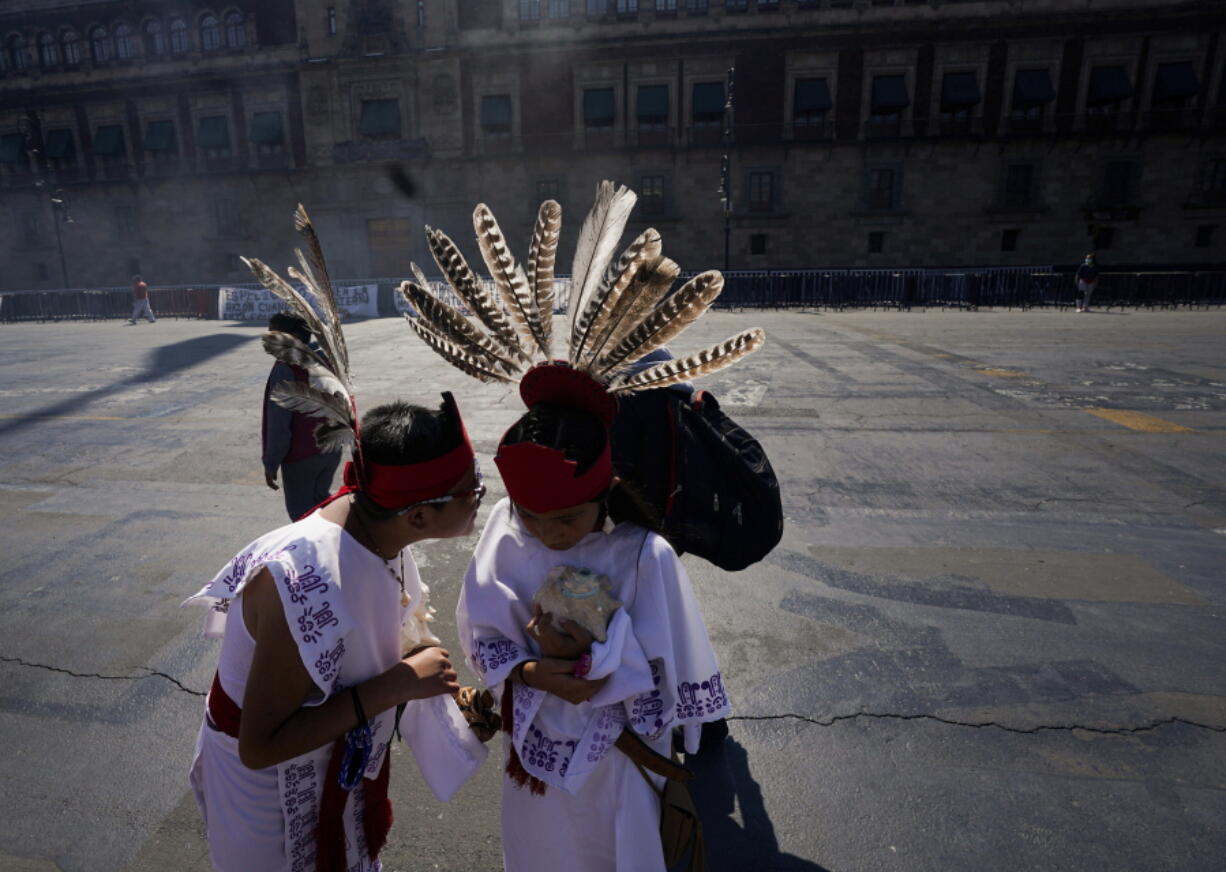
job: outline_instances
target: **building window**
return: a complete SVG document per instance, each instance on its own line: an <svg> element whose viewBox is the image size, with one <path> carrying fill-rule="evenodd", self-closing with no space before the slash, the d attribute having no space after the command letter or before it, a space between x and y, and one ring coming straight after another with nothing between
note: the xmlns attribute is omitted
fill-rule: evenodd
<svg viewBox="0 0 1226 872"><path fill-rule="evenodd" d="M704 82L693 84L691 114L692 122L695 127L713 127L722 128L725 111L725 87L723 82Z"/></svg>
<svg viewBox="0 0 1226 872"><path fill-rule="evenodd" d="M586 0L585 8L587 17L600 17L605 15L608 10L608 0Z"/></svg>
<svg viewBox="0 0 1226 872"><path fill-rule="evenodd" d="M1095 66L1091 71L1086 100L1087 111L1092 114L1117 114L1122 102L1133 95L1133 88L1125 68L1121 65Z"/></svg>
<svg viewBox="0 0 1226 872"><path fill-rule="evenodd" d="M1156 107L1176 108L1188 105L1190 100L1200 93L1200 83L1192 62L1186 61L1169 63L1159 63L1155 75L1152 102Z"/></svg>
<svg viewBox="0 0 1226 872"><path fill-rule="evenodd" d="M131 60L136 56L137 52L136 38L131 28L128 24L121 22L114 27L114 38L116 57L120 60Z"/></svg>
<svg viewBox="0 0 1226 872"><path fill-rule="evenodd" d="M637 88L635 107L636 119L640 144L661 143L665 141L669 117L669 90L667 85L642 85ZM650 142L644 142L645 135Z"/></svg>
<svg viewBox="0 0 1226 872"><path fill-rule="evenodd" d="M755 233L750 236L750 255L765 255L767 251L767 234L761 233Z"/></svg>
<svg viewBox="0 0 1226 872"><path fill-rule="evenodd" d="M1134 199L1134 182L1137 166L1132 160L1116 160L1107 162L1103 171L1100 199L1101 204L1105 206L1127 206L1132 204Z"/></svg>
<svg viewBox="0 0 1226 872"><path fill-rule="evenodd" d="M618 15L632 15L637 14L638 8L638 0L616 0L616 10Z"/></svg>
<svg viewBox="0 0 1226 872"><path fill-rule="evenodd" d="M50 68L59 64L59 50L54 38L50 33L43 33L39 39L39 57L40 65L45 68Z"/></svg>
<svg viewBox="0 0 1226 872"><path fill-rule="evenodd" d="M111 43L104 28L100 26L96 26L89 31L90 48L92 60L96 63L104 63L110 59L111 55Z"/></svg>
<svg viewBox="0 0 1226 872"><path fill-rule="evenodd" d="M1194 246L1198 248L1207 248L1212 247L1214 234L1218 225L1206 224L1197 226L1195 233Z"/></svg>
<svg viewBox="0 0 1226 872"><path fill-rule="evenodd" d="M757 0L757 8L762 11L776 11L779 7L779 0Z"/></svg>
<svg viewBox="0 0 1226 872"><path fill-rule="evenodd" d="M333 36L337 35L337 18L336 9L333 5L327 8L327 32L329 36Z"/></svg>
<svg viewBox="0 0 1226 872"><path fill-rule="evenodd" d="M1110 250L1114 244L1115 238L1115 228L1111 227L1097 227L1093 235L1093 249L1100 251Z"/></svg>
<svg viewBox="0 0 1226 872"><path fill-rule="evenodd" d="M142 147L150 163L159 167L171 167L178 164L178 146L174 122L170 120L154 120L147 125Z"/></svg>
<svg viewBox="0 0 1226 872"><path fill-rule="evenodd" d="M519 0L519 16L520 20L536 20L540 18L540 0Z"/></svg>
<svg viewBox="0 0 1226 872"><path fill-rule="evenodd" d="M893 136L900 135L902 131L901 125L903 112L911 103L906 87L905 75L900 74L874 75L870 94L869 123L867 133L871 136Z"/></svg>
<svg viewBox="0 0 1226 872"><path fill-rule="evenodd" d="M59 174L76 169L76 151L74 135L70 129L55 129L48 132L44 144L48 165Z"/></svg>
<svg viewBox="0 0 1226 872"><path fill-rule="evenodd" d="M202 51L215 51L221 48L221 30L218 20L215 15L208 13L200 18L199 25L200 46Z"/></svg>
<svg viewBox="0 0 1226 872"><path fill-rule="evenodd" d="M0 136L0 164L3 164L6 175L14 177L24 175L29 172L29 157L27 153L25 136L20 133L12 133Z"/></svg>
<svg viewBox="0 0 1226 872"><path fill-rule="evenodd" d="M753 171L748 174L747 191L747 205L748 211L756 213L769 213L775 211L775 173L771 171Z"/></svg>
<svg viewBox="0 0 1226 872"><path fill-rule="evenodd" d="M166 51L166 42L162 24L159 20L149 20L143 26L144 49L146 56L157 57L164 55Z"/></svg>
<svg viewBox="0 0 1226 872"><path fill-rule="evenodd" d="M1015 75L1010 118L1012 128L1019 132L1041 130L1045 110L1047 105L1056 99L1056 94L1049 71L1045 69L1023 69L1017 71Z"/></svg>
<svg viewBox="0 0 1226 872"><path fill-rule="evenodd" d="M799 78L794 81L793 91L792 122L794 135L798 138L817 138L824 132L826 118L833 105L826 78Z"/></svg>
<svg viewBox="0 0 1226 872"><path fill-rule="evenodd" d="M1015 163L1006 166L1003 187L1003 206L1008 209L1026 209L1032 205L1034 194L1035 165L1028 163Z"/></svg>
<svg viewBox="0 0 1226 872"><path fill-rule="evenodd" d="M548 17L552 19L560 19L569 17L570 13L570 4L569 0L548 0Z"/></svg>
<svg viewBox="0 0 1226 872"><path fill-rule="evenodd" d="M1003 252L1011 252L1016 251L1020 230L1015 228L1003 230L1001 235L1000 250Z"/></svg>
<svg viewBox="0 0 1226 872"><path fill-rule="evenodd" d="M946 72L942 81L939 121L942 135L957 135L970 133L972 120L976 107L982 102L975 72Z"/></svg>
<svg viewBox="0 0 1226 872"><path fill-rule="evenodd" d="M398 99L361 100L361 111L358 127L358 131L361 136L368 139L398 139L401 135L401 119Z"/></svg>
<svg viewBox="0 0 1226 872"><path fill-rule="evenodd" d="M13 71L21 72L26 70L32 65L24 37L15 34L7 42L7 54Z"/></svg>
<svg viewBox="0 0 1226 872"><path fill-rule="evenodd" d="M246 26L242 12L232 11L225 15L225 33L227 46L232 49L243 48L247 43L247 35Z"/></svg>
<svg viewBox="0 0 1226 872"><path fill-rule="evenodd" d="M686 9L689 14L707 14L709 7L709 0L686 0Z"/></svg>
<svg viewBox="0 0 1226 872"><path fill-rule="evenodd" d="M893 210L899 207L900 171L894 167L869 167L865 174L864 202L867 209L872 210Z"/></svg>
<svg viewBox="0 0 1226 872"><path fill-rule="evenodd" d="M78 34L72 30L65 30L62 36L62 43L64 63L69 66L76 66L80 64L81 58L81 48Z"/></svg>
<svg viewBox="0 0 1226 872"><path fill-rule="evenodd" d="M583 91L583 118L585 129L613 128L615 121L615 105L614 90L610 88L590 88Z"/></svg>
<svg viewBox="0 0 1226 872"><path fill-rule="evenodd" d="M199 121L196 140L196 144L207 162L224 160L229 158L231 154L231 141L228 122L224 115L200 117Z"/></svg>
<svg viewBox="0 0 1226 872"><path fill-rule="evenodd" d="M513 117L511 96L506 94L483 95L481 99L480 116L481 131L484 136L493 137L508 137L512 134Z"/></svg>
<svg viewBox="0 0 1226 872"><path fill-rule="evenodd" d="M881 231L873 231L868 233L867 242L867 252L870 254L882 253L884 250L885 232Z"/></svg>
<svg viewBox="0 0 1226 872"><path fill-rule="evenodd" d="M664 13L675 13L677 10L677 0L656 0L655 7L657 12Z"/></svg>
<svg viewBox="0 0 1226 872"><path fill-rule="evenodd" d="M733 13L742 13L747 11L748 7L748 0L725 0L725 7L728 12Z"/></svg>
<svg viewBox="0 0 1226 872"><path fill-rule="evenodd" d="M169 29L169 43L171 54L181 54L187 52L190 48L190 44L188 27L186 23L183 19L178 18L170 20Z"/></svg>
<svg viewBox="0 0 1226 872"><path fill-rule="evenodd" d="M249 139L255 146L258 155L275 155L284 153L284 136L281 112L277 111L254 112L249 125Z"/></svg>
<svg viewBox="0 0 1226 872"><path fill-rule="evenodd" d="M96 130L92 145L92 153L98 160L99 167L105 177L112 178L123 174L127 167L126 145L122 126L118 124L99 125Z"/></svg>
<svg viewBox="0 0 1226 872"><path fill-rule="evenodd" d="M643 216L658 216L666 213L665 175L645 175L640 178L640 183L638 204Z"/></svg>

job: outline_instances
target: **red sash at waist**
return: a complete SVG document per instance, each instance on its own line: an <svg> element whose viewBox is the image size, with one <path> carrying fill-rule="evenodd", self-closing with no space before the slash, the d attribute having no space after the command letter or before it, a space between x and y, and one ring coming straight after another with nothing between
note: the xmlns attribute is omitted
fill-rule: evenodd
<svg viewBox="0 0 1226 872"><path fill-rule="evenodd" d="M340 766L345 747L345 738L342 734L333 744L321 798L316 836L316 872L342 872L346 869L343 815L350 794L339 785ZM390 767L390 748L386 748L378 776L374 779L363 779L365 805L362 823L369 857L374 862L385 843L393 820L392 809L388 794ZM206 720L211 728L237 739L242 709L225 693L216 672L206 703Z"/></svg>

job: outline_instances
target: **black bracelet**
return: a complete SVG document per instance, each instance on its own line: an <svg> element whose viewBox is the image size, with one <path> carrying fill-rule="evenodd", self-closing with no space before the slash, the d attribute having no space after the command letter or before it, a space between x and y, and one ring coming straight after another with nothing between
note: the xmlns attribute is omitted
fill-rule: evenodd
<svg viewBox="0 0 1226 872"><path fill-rule="evenodd" d="M367 718L360 700L357 686L352 686L350 690L354 708L358 721L358 728L364 727L367 723Z"/></svg>

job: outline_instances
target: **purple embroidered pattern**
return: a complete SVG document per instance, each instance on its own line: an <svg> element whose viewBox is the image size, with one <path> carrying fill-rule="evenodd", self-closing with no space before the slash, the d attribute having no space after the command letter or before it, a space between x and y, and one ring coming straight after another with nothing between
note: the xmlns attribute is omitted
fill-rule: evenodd
<svg viewBox="0 0 1226 872"><path fill-rule="evenodd" d="M337 640L336 644L330 649L321 651L314 664L315 669L324 683L334 682L337 676L338 664L345 651L344 638Z"/></svg>
<svg viewBox="0 0 1226 872"><path fill-rule="evenodd" d="M290 544L277 550L259 553L244 553L237 556L231 561L229 573L223 578L222 582L232 596L239 585L247 578L250 567L254 564L263 564L271 561L283 554L296 549L297 544Z"/></svg>
<svg viewBox="0 0 1226 872"><path fill-rule="evenodd" d="M330 626L339 626L339 621L333 612L329 602L325 601L317 606L307 606L298 618L298 622L302 641L308 644L314 644L322 640L321 630Z"/></svg>
<svg viewBox="0 0 1226 872"><path fill-rule="evenodd" d="M593 763L599 762L605 756L624 726L625 717L621 710L614 706L606 706L601 708L596 728L586 752L587 761Z"/></svg>
<svg viewBox="0 0 1226 872"><path fill-rule="evenodd" d="M287 569L284 583L290 595L291 601L297 605L307 600L309 594L315 591L324 592L328 591L328 585L317 573L314 566L306 565L296 574L293 567Z"/></svg>
<svg viewBox="0 0 1226 872"><path fill-rule="evenodd" d="M530 726L528 738L520 752L527 768L531 767L551 773L557 768L560 775L564 776L577 743L575 740L551 739L535 726ZM559 763L559 754L563 755Z"/></svg>
<svg viewBox="0 0 1226 872"><path fill-rule="evenodd" d="M676 713L679 718L685 719L718 712L729 704L720 673L716 673L707 680L700 683L682 682L678 685Z"/></svg>
<svg viewBox="0 0 1226 872"><path fill-rule="evenodd" d="M290 853L291 869L295 872L304 872L314 866L315 854L315 834L317 815L315 767L309 763L288 765L284 772L282 807L287 827L287 835L291 846Z"/></svg>
<svg viewBox="0 0 1226 872"><path fill-rule="evenodd" d="M521 651L517 644L508 639L499 638L491 641L478 640L474 656L475 664L484 676L510 662L520 659Z"/></svg>
<svg viewBox="0 0 1226 872"><path fill-rule="evenodd" d="M665 705L658 688L661 680L659 660L652 660L650 664L653 682L656 688L649 692L635 697L631 703L629 715L631 723L636 732L642 733L657 734L666 726L663 716Z"/></svg>

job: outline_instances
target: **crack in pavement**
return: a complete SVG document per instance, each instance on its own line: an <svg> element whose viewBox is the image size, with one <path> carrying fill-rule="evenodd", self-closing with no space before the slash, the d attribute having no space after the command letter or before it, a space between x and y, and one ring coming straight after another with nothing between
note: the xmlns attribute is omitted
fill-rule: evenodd
<svg viewBox="0 0 1226 872"><path fill-rule="evenodd" d="M12 663L30 668L40 669L70 676L76 678L88 678L105 680L134 681L142 680L146 678L157 677L170 682L184 692L194 696L202 697L207 696L205 692L195 690L185 686L179 680L168 674L145 667L139 667L147 673L143 675L108 675L97 673L81 673L60 667L37 663L28 662L21 658L11 657L0 655L0 662Z"/></svg>
<svg viewBox="0 0 1226 872"><path fill-rule="evenodd" d="M1075 724L1061 725L1040 725L1029 728L1013 727L993 721L975 722L953 720L930 714L900 714L862 711L843 715L834 715L824 719L791 713L778 715L736 715L728 717L728 721L765 721L795 719L823 727L831 726L837 722L862 718L905 721L928 720L947 725L979 729L992 728L1011 733L1031 735L1043 732L1068 732L1079 731L1105 735L1127 735L1152 731L1164 726L1182 724L1211 731L1226 733L1226 726L1204 724L1175 716L1154 721L1146 725L1134 727L1106 728Z"/></svg>

